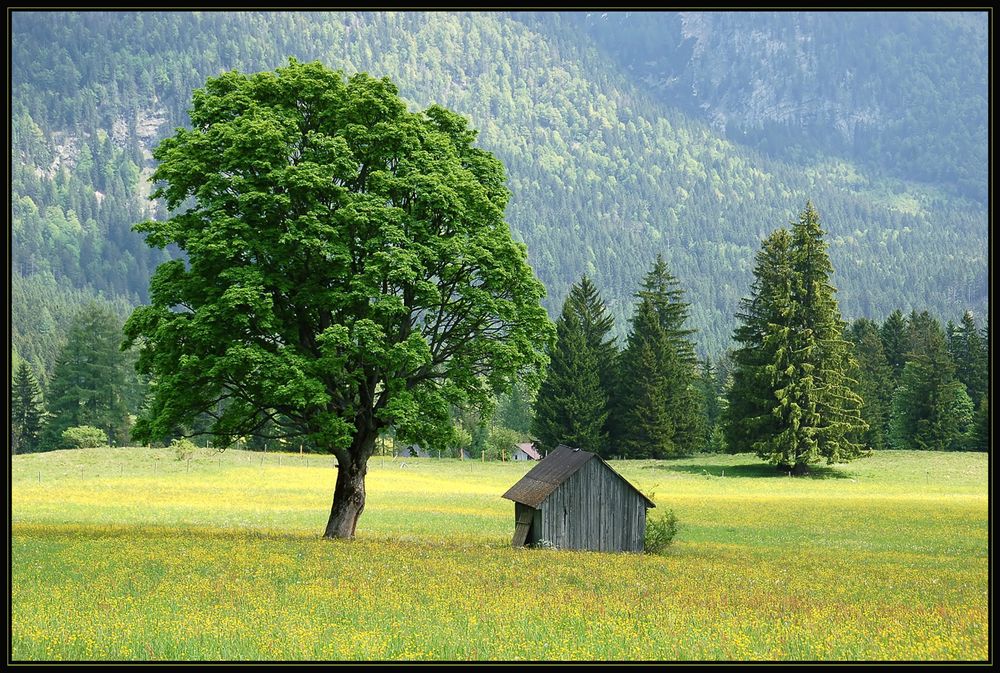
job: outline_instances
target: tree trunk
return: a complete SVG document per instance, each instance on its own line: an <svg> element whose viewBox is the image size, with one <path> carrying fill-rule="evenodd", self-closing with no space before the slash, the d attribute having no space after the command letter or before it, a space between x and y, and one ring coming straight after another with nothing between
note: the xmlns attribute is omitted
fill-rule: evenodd
<svg viewBox="0 0 1000 673"><path fill-rule="evenodd" d="M323 537L329 538L352 539L355 535L356 526L365 504L365 478L367 470L367 460L374 452L379 430L376 426L360 425L352 443L346 453L337 452L338 472L331 512Z"/></svg>
<svg viewBox="0 0 1000 673"><path fill-rule="evenodd" d="M367 469L367 456L356 458L352 451L346 461L338 459L338 472L331 512L323 537L349 539L354 537L358 519L363 511L365 502L365 477Z"/></svg>
<svg viewBox="0 0 1000 673"><path fill-rule="evenodd" d="M796 463L792 469L792 474L796 476L804 476L809 474L810 470L808 464L804 463Z"/></svg>

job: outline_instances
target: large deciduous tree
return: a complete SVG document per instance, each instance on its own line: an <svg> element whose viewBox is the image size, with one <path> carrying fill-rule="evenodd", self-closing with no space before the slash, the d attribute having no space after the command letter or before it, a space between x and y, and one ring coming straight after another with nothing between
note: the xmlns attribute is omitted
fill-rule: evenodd
<svg viewBox="0 0 1000 673"><path fill-rule="evenodd" d="M159 266L150 282L150 305L137 308L125 325L126 343L140 345L139 369L154 376L151 401L135 428L136 436L162 438L206 413L213 419L208 431L224 446L240 435L260 434L269 421L281 436L295 438L336 456L339 468L325 537L352 538L365 503L365 473L380 434L392 428L398 441L443 446L451 439L450 405L483 405L518 378L536 380L554 331L540 303L545 291L527 263L525 247L513 241L503 213L509 197L502 163L473 144L476 134L463 118L439 106L410 113L391 82L361 73L348 78L319 64L293 61L286 67L258 74L224 73L194 92L190 129L179 129L155 149L157 190L172 212L168 219L137 224L152 246L177 245L187 256Z"/></svg>

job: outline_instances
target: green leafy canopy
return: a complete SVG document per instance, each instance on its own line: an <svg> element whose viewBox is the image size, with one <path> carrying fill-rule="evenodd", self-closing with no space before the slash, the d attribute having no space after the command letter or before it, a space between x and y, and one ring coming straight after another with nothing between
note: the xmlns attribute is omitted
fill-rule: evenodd
<svg viewBox="0 0 1000 673"><path fill-rule="evenodd" d="M125 325L126 344L140 344L139 368L155 376L154 399L135 427L139 437L162 437L204 412L214 419L210 432L228 439L257 432L271 419L282 436L297 436L323 450L362 459L381 429L392 426L401 440L435 445L450 433L448 405L487 404L492 391L508 388L514 380L536 381L555 331L540 303L545 291L527 263L525 247L513 241L503 213L509 198L504 167L493 155L472 145L476 135L463 118L439 106L409 113L392 82L361 73L348 78L317 63L291 61L287 67L251 75L228 71L194 92L190 129L179 129L156 148L155 197L164 197L172 213L169 219L136 225L153 246L178 245L188 256L159 266L150 283L151 304L137 308Z"/></svg>

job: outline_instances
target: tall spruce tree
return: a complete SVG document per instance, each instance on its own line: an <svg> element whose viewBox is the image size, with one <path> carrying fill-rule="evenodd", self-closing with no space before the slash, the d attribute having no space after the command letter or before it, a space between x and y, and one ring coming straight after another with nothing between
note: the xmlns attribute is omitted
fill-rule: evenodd
<svg viewBox="0 0 1000 673"><path fill-rule="evenodd" d="M11 452L15 454L38 451L40 446L40 437L44 416L40 387L29 365L22 360L17 369L11 388Z"/></svg>
<svg viewBox="0 0 1000 673"><path fill-rule="evenodd" d="M796 276L795 321L800 350L793 351L792 357L799 359L802 375L795 385L801 392L808 412L804 420L812 426L800 426L796 431L802 439L801 452L797 453L794 468L804 472L809 463L825 458L828 463L847 461L864 453L864 448L851 438L868 427L860 415L863 401L854 390L857 382L849 377L856 364L851 343L844 338L845 324L835 298L836 288L829 282L834 270L828 256L818 213L809 201L792 228L792 266Z"/></svg>
<svg viewBox="0 0 1000 673"><path fill-rule="evenodd" d="M734 331L733 339L737 346L732 354L731 383L727 392L727 406L722 422L727 449L733 453L751 451L758 444L777 434L780 430L777 417L773 413L778 371L769 370L776 358L774 338L767 340L768 335L787 326L790 319L792 298L791 235L786 229L778 229L762 242L762 246L756 257L751 294L740 301L740 309L736 316L740 323Z"/></svg>
<svg viewBox="0 0 1000 673"><path fill-rule="evenodd" d="M579 282L571 287L567 299L578 318L589 347L594 353L597 359L601 382L606 391L610 392L614 384L618 349L613 336L614 318L608 311L606 305L592 281L585 274Z"/></svg>
<svg viewBox="0 0 1000 673"><path fill-rule="evenodd" d="M615 434L627 456L661 458L689 454L704 448L706 438L701 396L697 376L697 362L690 336L695 331L685 327L689 304L683 301L683 291L675 277L670 274L663 257L659 255L636 295L640 302L634 314L626 347L620 356L619 379L615 397L614 414Z"/></svg>
<svg viewBox="0 0 1000 673"><path fill-rule="evenodd" d="M651 300L644 297L636 310L626 347L621 356L620 387L616 396L615 422L618 444L622 453L629 458L666 458L685 453L676 443L675 410L671 408L671 388L675 385L671 378L679 369L676 355Z"/></svg>
<svg viewBox="0 0 1000 673"><path fill-rule="evenodd" d="M43 444L46 449L60 448L62 444L62 432L69 427L87 425L99 428L107 434L109 441L121 444L128 440L128 419L129 411L126 400L127 391L134 386L134 373L128 370L126 357L119 347L122 340L121 322L105 305L94 302L80 309L69 326L66 343L59 353L49 386L48 409L51 416L43 435Z"/></svg>
<svg viewBox="0 0 1000 673"><path fill-rule="evenodd" d="M549 450L564 444L600 453L607 447L607 437L604 426L608 416L608 397L601 384L597 356L591 347L573 301L567 299L560 317L556 323L556 342L551 354L546 376L540 387L535 405L535 414L532 429L542 446Z"/></svg>
<svg viewBox="0 0 1000 673"><path fill-rule="evenodd" d="M857 384L849 375L855 364L850 343L843 338L845 324L841 317L830 280L833 270L828 258L818 215L809 201L789 234L774 233L765 243L755 270L754 296L742 304L741 324L733 338L742 345L734 354L736 369L730 395L730 409L727 426L732 450L749 445L761 457L782 468L807 473L809 465L825 457L828 463L849 460L864 451L851 437L867 428L860 416L863 401L853 389Z"/></svg>

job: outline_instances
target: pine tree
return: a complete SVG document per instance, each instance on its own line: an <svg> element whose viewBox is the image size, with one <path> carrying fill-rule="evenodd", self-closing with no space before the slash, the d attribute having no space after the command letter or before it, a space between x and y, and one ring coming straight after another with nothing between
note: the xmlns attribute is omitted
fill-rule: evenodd
<svg viewBox="0 0 1000 673"><path fill-rule="evenodd" d="M92 303L79 311L69 326L66 343L59 353L49 387L48 410L51 416L43 435L43 446L47 449L59 448L62 440L62 432L70 427L87 425L100 428L107 433L110 442L124 443L128 437L127 431L129 410L126 403L125 395L131 384L125 356L119 348L122 339L121 322L104 304Z"/></svg>
<svg viewBox="0 0 1000 673"><path fill-rule="evenodd" d="M584 275L579 282L571 287L567 298L567 302L578 318L589 349L596 359L602 393L608 400L608 411L612 408L614 395L617 388L617 370L618 348L612 335L614 321L597 289L588 276ZM602 432L606 439L605 445L595 449L599 454L607 456L611 450L610 441L613 430L613 417L608 413Z"/></svg>
<svg viewBox="0 0 1000 673"><path fill-rule="evenodd" d="M969 446L969 450L984 451L990 450L990 435L989 412L988 408L989 402L988 396L984 396L981 400L974 416L972 432L970 437Z"/></svg>
<svg viewBox="0 0 1000 673"><path fill-rule="evenodd" d="M683 291L677 279L670 273L662 256L658 254L651 270L646 276L642 284L642 289L635 294L640 300L647 298L651 301L657 315L681 362L695 367L696 361L694 346L690 338L696 330L683 327L689 318L690 304L683 301Z"/></svg>
<svg viewBox="0 0 1000 673"><path fill-rule="evenodd" d="M751 296L740 301L740 310L736 316L740 323L734 331L733 339L738 346L732 353L731 383L727 392L727 408L723 418L723 429L728 451L735 453L750 451L756 444L776 435L780 430L776 417L772 412L776 402L775 392L778 388L774 379L775 374L767 369L776 360L775 339L765 340L769 334L789 324L791 312L792 292L791 237L786 229L778 229L765 239L756 257Z"/></svg>
<svg viewBox="0 0 1000 673"><path fill-rule="evenodd" d="M710 357L706 356L701 362L698 380L700 394L702 398L703 419L707 441L707 449L711 452L721 452L726 448L721 426L721 419L725 405L720 377L720 373L713 364Z"/></svg>
<svg viewBox="0 0 1000 673"><path fill-rule="evenodd" d="M861 443L875 450L887 448L891 413L892 396L894 392L893 374L884 352L878 326L870 320L860 317L852 325L849 331L849 336L854 345L858 365L851 377L858 381L857 392L864 401L862 417L869 427L859 438Z"/></svg>
<svg viewBox="0 0 1000 673"><path fill-rule="evenodd" d="M589 347L594 353L598 361L602 386L610 391L614 385L616 362L618 351L615 340L611 335L614 327L614 318L607 310L606 306L597 289L589 278L585 274L578 284L572 285L567 299L578 317Z"/></svg>
<svg viewBox="0 0 1000 673"><path fill-rule="evenodd" d="M621 357L621 387L617 394L616 422L618 443L625 456L631 458L662 458L671 457L682 453L675 440L676 428L674 421L675 413L670 404L671 373L677 369L676 357L651 300L647 298L641 301L634 317L626 348Z"/></svg>
<svg viewBox="0 0 1000 673"><path fill-rule="evenodd" d="M542 446L550 450L562 443L589 451L601 452L607 444L607 436L603 430L608 414L607 408L608 400L601 385L599 369L595 353L591 349L579 318L571 301L567 301L556 324L557 338L545 379L540 386L535 406L535 415L532 429Z"/></svg>
<svg viewBox="0 0 1000 673"><path fill-rule="evenodd" d="M17 369L11 389L11 453L27 453L39 450L40 435L42 428L44 412L41 401L41 391L34 375L26 362L21 361Z"/></svg>
<svg viewBox="0 0 1000 673"><path fill-rule="evenodd" d="M682 301L683 291L668 270L662 256L658 256L636 296L639 300L625 348L620 357L619 382L615 398L615 435L628 456L661 458L678 455L687 455L704 447L706 439L701 395L697 377L697 362L690 338L694 331L683 327L688 317L688 304Z"/></svg>
<svg viewBox="0 0 1000 673"><path fill-rule="evenodd" d="M829 464L858 456L863 448L851 438L867 428L859 413L864 403L853 389L858 384L848 375L855 366L850 343L843 338L844 326L829 278L832 271L817 213L809 202L789 233L779 229L765 241L757 260L751 298L743 301L734 340L741 345L734 353L734 381L729 393L730 406L726 424L728 444L733 452L752 448L759 456L782 468L806 473L809 464L825 458Z"/></svg>
<svg viewBox="0 0 1000 673"><path fill-rule="evenodd" d="M972 312L965 310L960 325L949 331L948 348L956 367L956 376L965 386L974 406L978 407L980 401L987 393L989 383L988 376L988 355L986 345L977 326Z"/></svg>
<svg viewBox="0 0 1000 673"><path fill-rule="evenodd" d="M796 384L806 402L808 428L799 428L807 449L793 466L801 471L821 456L831 463L849 460L862 454L864 450L851 436L868 428L860 415L863 401L853 389L858 384L848 376L856 364L851 343L844 339L844 322L834 295L836 290L829 281L834 269L828 257L817 210L809 202L792 229L792 267L795 275L794 318L798 347L793 353L802 366L802 375Z"/></svg>
<svg viewBox="0 0 1000 673"><path fill-rule="evenodd" d="M908 324L901 311L897 308L887 318L881 327L879 334L886 359L892 371L894 386L898 385L905 363L907 353L910 349L908 341Z"/></svg>

